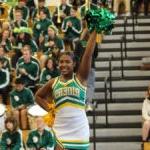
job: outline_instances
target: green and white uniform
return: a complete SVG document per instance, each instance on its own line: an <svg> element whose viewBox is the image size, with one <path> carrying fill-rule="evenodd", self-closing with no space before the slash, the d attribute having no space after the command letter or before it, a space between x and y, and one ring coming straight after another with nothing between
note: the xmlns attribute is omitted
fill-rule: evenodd
<svg viewBox="0 0 150 150"><path fill-rule="evenodd" d="M89 126L85 111L86 91L86 87L83 86L74 74L73 78L65 82L60 81L60 77L57 77L52 87L56 111L54 124L53 128L55 132L56 136L61 143L62 141L63 146L68 149L80 149L78 150L84 149L84 150L88 149L89 145Z"/></svg>
<svg viewBox="0 0 150 150"><path fill-rule="evenodd" d="M40 148L44 148L48 150L53 150L54 148L55 142L54 137L52 131L49 131L46 129L45 128L43 132L41 136L37 129L35 130L34 130L30 132L27 140L27 144L28 148L34 148L38 149Z"/></svg>
<svg viewBox="0 0 150 150"><path fill-rule="evenodd" d="M29 105L33 105L34 103L34 97L32 92L29 88L25 88L21 91L13 90L10 92L10 98L11 106L14 108L16 108L22 105L29 106Z"/></svg>
<svg viewBox="0 0 150 150"><path fill-rule="evenodd" d="M6 131L2 134L2 138L0 144L0 150L8 150L6 149L15 150L20 150L22 142L21 140L21 136L19 132L18 131L11 133L7 131Z"/></svg>

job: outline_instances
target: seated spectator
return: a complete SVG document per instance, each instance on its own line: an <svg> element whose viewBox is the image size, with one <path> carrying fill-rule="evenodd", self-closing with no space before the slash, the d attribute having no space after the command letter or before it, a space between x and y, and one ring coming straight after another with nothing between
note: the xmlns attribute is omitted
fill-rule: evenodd
<svg viewBox="0 0 150 150"><path fill-rule="evenodd" d="M49 26L53 24L51 20L47 18L46 13L46 11L42 9L39 11L39 20L35 21L33 28L33 35L37 43L38 44L39 44L39 40L40 36L45 36L47 34L47 30Z"/></svg>
<svg viewBox="0 0 150 150"><path fill-rule="evenodd" d="M39 14L40 10L44 10L45 14L46 14L46 18L51 19L51 15L48 7L45 6L45 0L38 0L38 7L34 9L33 14L32 12L32 16L33 20L37 19L38 21L39 17Z"/></svg>
<svg viewBox="0 0 150 150"><path fill-rule="evenodd" d="M119 7L122 2L125 6L125 10L126 16L129 16L130 14L130 0L114 0L113 6L113 10L115 13L117 17L119 12Z"/></svg>
<svg viewBox="0 0 150 150"><path fill-rule="evenodd" d="M61 27L61 25L64 19L68 16L70 16L70 13L71 7L68 3L67 5L67 0L61 0L61 3L59 7L59 13L58 10L58 6L56 9L53 15L53 20L54 24L58 27Z"/></svg>
<svg viewBox="0 0 150 150"><path fill-rule="evenodd" d="M149 136L150 126L150 88L149 86L144 102L143 101L142 113L143 123L142 134L142 138L143 142L147 141Z"/></svg>
<svg viewBox="0 0 150 150"><path fill-rule="evenodd" d="M28 125L27 116L27 110L28 106L33 105L34 103L34 98L33 94L31 90L25 87L24 82L24 81L18 78L19 79L16 79L15 83L15 87L10 93L10 100L13 111L13 113L16 118L21 129L27 129Z"/></svg>
<svg viewBox="0 0 150 150"><path fill-rule="evenodd" d="M0 144L0 149L3 150L20 150L22 145L22 140L21 140L22 138L20 133L17 128L18 127L17 120L13 117L10 117L6 118L5 122L5 126L6 130L7 131L3 132Z"/></svg>
<svg viewBox="0 0 150 150"><path fill-rule="evenodd" d="M22 16L23 18L22 13L22 11L20 10L16 10L14 16L15 14L14 20L11 21L11 25L12 29L17 28L23 27L27 27L28 25L27 21L23 20Z"/></svg>
<svg viewBox="0 0 150 150"><path fill-rule="evenodd" d="M62 24L62 30L64 33L64 40L65 44L69 44L72 50L74 50L75 46L75 41L79 40L80 35L82 31L82 27L81 22L77 17L77 7L72 7L71 10L71 16L68 17L64 19L63 23Z"/></svg>
<svg viewBox="0 0 150 150"><path fill-rule="evenodd" d="M3 66L4 66L3 62L4 63L2 59L0 59L0 94L2 97L2 103L6 105L7 105L7 99L9 90L8 89L10 82L10 73L8 69L4 69Z"/></svg>
<svg viewBox="0 0 150 150"><path fill-rule="evenodd" d="M12 49L12 44L10 40L10 31L6 29L5 30L4 29L0 35L0 45L3 46L3 47L6 53L7 51L7 53L10 52Z"/></svg>
<svg viewBox="0 0 150 150"><path fill-rule="evenodd" d="M50 129L46 129L46 126L42 117L37 117L36 120L37 129L31 131L28 136L27 143L26 142L28 150L32 150L34 149L39 150L37 149L42 150L54 150L55 144L55 139L53 133Z"/></svg>
<svg viewBox="0 0 150 150"><path fill-rule="evenodd" d="M17 77L22 79L27 87L30 87L33 91L33 93L36 89L35 86L39 78L40 72L40 67L38 62L33 61L32 56L31 48L28 45L24 46L22 51L23 57L23 58L22 62L16 64L18 65L16 67Z"/></svg>
<svg viewBox="0 0 150 150"><path fill-rule="evenodd" d="M40 49L43 49L41 50L45 53L44 54L41 58L40 61L41 59L41 65L43 68L43 65L48 57L51 56L49 57L54 57L56 60L57 62L59 54L64 51L64 45L63 40L59 37L57 33L58 33L58 31L56 27L52 25L51 24L48 28L48 35L44 36L46 37L42 39L40 37L40 42L41 44Z"/></svg>
<svg viewBox="0 0 150 150"><path fill-rule="evenodd" d="M48 58L46 61L45 66L42 70L41 72L40 79L40 84L44 84L52 78L59 76L60 74L59 69L58 71L57 66L54 59L52 58Z"/></svg>
<svg viewBox="0 0 150 150"><path fill-rule="evenodd" d="M18 5L16 5L16 6L11 8L9 16L10 17L10 21L15 19L15 15L14 17L15 13L13 12L20 10L22 11L22 16L23 20L26 20L27 21L29 17L29 9L26 5L26 0L18 0Z"/></svg>
<svg viewBox="0 0 150 150"><path fill-rule="evenodd" d="M32 53L33 55L36 51L37 53L38 47L36 43L32 38L32 33L30 29L31 28L22 27L20 28L18 28L18 33L14 31L14 37L15 37L17 38L14 38L15 42L14 40L13 47L15 54L12 58L12 65L15 69L16 65L16 64L18 60L22 55L22 49L25 45L29 45L31 48Z"/></svg>
<svg viewBox="0 0 150 150"><path fill-rule="evenodd" d="M0 48L0 60L2 60L3 65L3 69L7 69L10 73L11 70L11 66L9 58L7 57L3 47L1 45Z"/></svg>

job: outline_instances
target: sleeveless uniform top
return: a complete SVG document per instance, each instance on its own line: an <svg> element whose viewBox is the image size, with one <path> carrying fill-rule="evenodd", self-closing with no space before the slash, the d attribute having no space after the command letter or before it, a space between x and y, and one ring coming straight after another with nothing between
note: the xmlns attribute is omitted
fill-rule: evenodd
<svg viewBox="0 0 150 150"><path fill-rule="evenodd" d="M58 139L62 143L65 148L72 149L88 149L89 145L89 124L86 115L85 111L86 91L86 87L83 86L77 78L76 75L73 75L73 78L65 82L60 81L60 77L57 77L54 82L53 87L52 85L54 99L56 112L55 117L54 125L53 128Z"/></svg>

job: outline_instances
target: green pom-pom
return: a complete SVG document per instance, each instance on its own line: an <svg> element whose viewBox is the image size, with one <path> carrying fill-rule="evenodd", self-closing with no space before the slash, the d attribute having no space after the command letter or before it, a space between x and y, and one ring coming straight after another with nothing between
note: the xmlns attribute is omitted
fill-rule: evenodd
<svg viewBox="0 0 150 150"><path fill-rule="evenodd" d="M88 29L92 32L94 30L96 30L97 33L107 33L112 31L110 30L112 30L115 18L116 18L115 15L105 8L101 8L99 9L94 10L92 9L93 10L88 10L86 14L86 17L85 17L87 21L88 27Z"/></svg>

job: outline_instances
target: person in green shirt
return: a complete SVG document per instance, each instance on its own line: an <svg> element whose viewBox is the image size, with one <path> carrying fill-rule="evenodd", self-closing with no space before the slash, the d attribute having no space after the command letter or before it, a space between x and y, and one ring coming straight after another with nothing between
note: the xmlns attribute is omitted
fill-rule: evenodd
<svg viewBox="0 0 150 150"><path fill-rule="evenodd" d="M59 76L60 74L59 69L58 71L57 66L54 59L52 58L48 58L46 61L45 66L42 70L41 72L40 79L40 84L44 84L52 78Z"/></svg>
<svg viewBox="0 0 150 150"><path fill-rule="evenodd" d="M0 45L4 47L5 52L7 52L7 53L11 51L12 49L12 42L10 40L10 31L6 29L1 32L3 33L0 33Z"/></svg>
<svg viewBox="0 0 150 150"><path fill-rule="evenodd" d="M33 20L38 19L39 19L39 14L40 10L44 10L46 14L46 17L49 19L51 19L51 15L48 7L45 6L45 0L38 0L38 7L36 8L35 9L32 14L32 18Z"/></svg>
<svg viewBox="0 0 150 150"><path fill-rule="evenodd" d="M37 117L36 120L37 129L33 130L29 133L26 145L27 145L28 150L54 150L55 144L55 140L53 132L52 133L51 129L47 129L44 121L42 117Z"/></svg>
<svg viewBox="0 0 150 150"><path fill-rule="evenodd" d="M65 44L69 44L72 50L74 50L75 46L75 40L76 42L79 38L82 31L82 27L81 22L77 17L77 7L73 6L71 9L71 16L68 17L64 19L63 23L62 24L62 32L64 32L64 40Z"/></svg>
<svg viewBox="0 0 150 150"><path fill-rule="evenodd" d="M22 11L20 10L16 10L14 15L15 15L14 19L15 20L11 21L11 25L12 29L17 28L23 27L27 27L28 25L27 21L23 20L22 16L23 18L22 14Z"/></svg>
<svg viewBox="0 0 150 150"><path fill-rule="evenodd" d="M40 59L41 61L41 65L42 67L48 57L54 57L57 61L58 59L58 57L61 51L62 53L64 50L64 44L63 40L59 37L57 28L53 25L50 25L48 28L48 34L39 42L41 43L40 46L41 44L40 48L44 53L43 57L42 55Z"/></svg>
<svg viewBox="0 0 150 150"><path fill-rule="evenodd" d="M18 33L14 30L15 36L14 34L15 40L13 44L13 48L15 53L15 55L13 55L12 60L12 65L15 69L16 65L16 64L18 60L22 55L22 50L25 45L29 45L31 47L32 53L33 54L38 51L38 47L36 43L33 39L32 37L32 33L30 33L27 31L31 28L24 27L18 28L20 31ZM17 35L16 37L16 32L17 34Z"/></svg>
<svg viewBox="0 0 150 150"><path fill-rule="evenodd" d="M63 20L68 16L70 16L71 5L67 4L67 0L61 0L61 2L60 6L59 6L56 8L54 13L53 14L53 18L52 18L54 23L57 27L61 27ZM58 12L59 10L59 14Z"/></svg>
<svg viewBox="0 0 150 150"><path fill-rule="evenodd" d="M53 24L51 20L46 17L46 11L44 9L40 9L42 10L39 10L39 20L35 21L33 28L33 35L35 39L35 41L36 41L38 45L40 36L45 36L47 34L47 30L49 26Z"/></svg>
<svg viewBox="0 0 150 150"><path fill-rule="evenodd" d="M8 89L10 82L10 73L8 69L4 69L3 66L3 61L4 60L0 59L0 94L2 97L2 102L3 104L7 104L7 99L9 90Z"/></svg>
<svg viewBox="0 0 150 150"><path fill-rule="evenodd" d="M14 20L15 19L14 14L16 13L13 13L17 10L21 10L22 11L22 15L24 20L28 21L29 15L29 9L26 5L26 0L18 0L18 5L16 5L16 6L11 8L9 15L10 20Z"/></svg>
<svg viewBox="0 0 150 150"><path fill-rule="evenodd" d="M0 149L3 150L20 150L22 145L21 135L17 128L18 127L17 120L13 117L7 117L5 121L5 125L6 131L5 130L2 134L2 136L0 144Z"/></svg>
<svg viewBox="0 0 150 150"><path fill-rule="evenodd" d="M3 69L7 69L10 73L11 70L11 67L10 60L6 55L5 51L3 46L0 45L0 60L2 60L3 65Z"/></svg>
<svg viewBox="0 0 150 150"><path fill-rule="evenodd" d="M17 72L16 76L22 79L24 82L26 86L27 87L28 87L33 90L33 93L35 89L36 90L35 84L36 84L39 78L40 72L40 67L38 63L32 60L32 54L30 46L26 45L25 45L22 50L23 60L21 63L17 63L16 70L16 74Z"/></svg>
<svg viewBox="0 0 150 150"><path fill-rule="evenodd" d="M28 106L33 105L34 103L34 97L32 91L28 88L25 87L24 81L19 78L17 79L16 79L15 83L15 87L10 93L10 101L14 116L15 116L17 120L20 127L20 128L25 129L27 129L28 125L27 116L27 110Z"/></svg>

